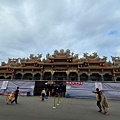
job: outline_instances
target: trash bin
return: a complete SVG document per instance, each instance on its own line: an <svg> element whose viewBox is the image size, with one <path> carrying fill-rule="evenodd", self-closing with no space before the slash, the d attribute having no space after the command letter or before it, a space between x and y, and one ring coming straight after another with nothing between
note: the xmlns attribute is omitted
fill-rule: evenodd
<svg viewBox="0 0 120 120"><path fill-rule="evenodd" d="M27 92L27 96L30 96L30 92Z"/></svg>
<svg viewBox="0 0 120 120"><path fill-rule="evenodd" d="M70 98L70 95L68 94L66 94L66 98Z"/></svg>

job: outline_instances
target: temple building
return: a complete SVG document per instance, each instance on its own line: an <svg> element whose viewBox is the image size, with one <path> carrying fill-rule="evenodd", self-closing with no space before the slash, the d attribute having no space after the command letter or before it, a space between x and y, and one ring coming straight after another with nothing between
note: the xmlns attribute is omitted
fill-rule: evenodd
<svg viewBox="0 0 120 120"><path fill-rule="evenodd" d="M46 58L42 59L42 54L38 54L36 57L34 54L29 54L31 55L27 58L12 58L14 59L8 58L8 63L4 62L1 62L0 69L0 79L3 80L37 80L58 81L105 81L120 81L120 58L118 57L112 57L112 62L108 61L110 62L107 61L107 57L103 56L101 59L96 52L95 52L90 55L87 53L83 53L83 57L81 58L78 57L78 54L71 53L71 52L69 49L65 50L61 49L60 51L56 50L54 50L54 54L50 56L49 52L46 56Z"/></svg>

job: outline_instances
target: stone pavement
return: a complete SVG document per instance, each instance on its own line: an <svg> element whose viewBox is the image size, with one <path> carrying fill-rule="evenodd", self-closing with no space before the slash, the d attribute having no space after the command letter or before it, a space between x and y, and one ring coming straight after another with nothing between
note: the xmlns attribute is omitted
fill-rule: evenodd
<svg viewBox="0 0 120 120"><path fill-rule="evenodd" d="M109 116L105 116L104 114L98 112L98 109L96 105L96 100L94 99L84 99L66 98L60 99L56 98L54 103L54 97L50 97L44 101L43 102L41 101L39 96L34 96L30 97L24 96L19 96L18 101L19 104L7 105L6 104L6 96L0 96L0 120L119 120L120 118L120 101L112 100L108 100L110 108L109 110L110 114ZM55 104L60 104L58 105ZM52 107L57 107L55 108Z"/></svg>

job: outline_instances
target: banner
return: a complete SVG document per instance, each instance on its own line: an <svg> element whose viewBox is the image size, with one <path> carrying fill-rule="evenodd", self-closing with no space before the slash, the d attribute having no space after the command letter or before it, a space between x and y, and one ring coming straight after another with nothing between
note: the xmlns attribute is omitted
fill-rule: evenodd
<svg viewBox="0 0 120 120"><path fill-rule="evenodd" d="M95 94L91 91L96 91L96 88L99 88L100 90L104 90L104 94L105 93L107 98L112 99L120 100L120 83L112 83L108 82L110 83L94 82L66 82L66 97L69 98L67 97L82 98L95 98Z"/></svg>
<svg viewBox="0 0 120 120"><path fill-rule="evenodd" d="M0 93L1 94L8 95L10 93L15 91L17 87L19 87L19 91L20 95L27 95L29 92L31 96L32 95L34 94L34 90L35 82L31 82L21 81L9 81L9 85L7 80L7 82L5 81L0 81L0 86L1 84L0 88L1 86Z"/></svg>
<svg viewBox="0 0 120 120"><path fill-rule="evenodd" d="M101 82L97 82L96 84L95 82L95 89L98 88L100 90L102 90L102 83Z"/></svg>
<svg viewBox="0 0 120 120"><path fill-rule="evenodd" d="M6 90L4 89L6 89L8 85L8 81L3 81L1 88L2 89Z"/></svg>

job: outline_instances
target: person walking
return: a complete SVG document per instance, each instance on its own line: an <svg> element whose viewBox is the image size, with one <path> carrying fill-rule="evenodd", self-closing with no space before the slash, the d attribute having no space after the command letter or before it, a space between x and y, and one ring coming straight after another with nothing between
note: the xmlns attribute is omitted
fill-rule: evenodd
<svg viewBox="0 0 120 120"><path fill-rule="evenodd" d="M14 92L11 92L7 97L7 104L9 104L12 100L14 97Z"/></svg>
<svg viewBox="0 0 120 120"><path fill-rule="evenodd" d="M101 105L103 109L103 113L106 115L109 115L108 110L108 106L109 108L108 103L105 93L104 95L104 90L101 90Z"/></svg>
<svg viewBox="0 0 120 120"><path fill-rule="evenodd" d="M19 88L18 86L14 93L14 100L11 101L11 105L14 101L17 105L19 103L17 101L19 92Z"/></svg>
<svg viewBox="0 0 120 120"><path fill-rule="evenodd" d="M55 96L55 89L53 87L51 92L52 94L52 96Z"/></svg>
<svg viewBox="0 0 120 120"><path fill-rule="evenodd" d="M48 99L49 93L49 89L47 87L46 92L46 99Z"/></svg>
<svg viewBox="0 0 120 120"><path fill-rule="evenodd" d="M97 105L99 109L98 113L99 112L102 112L101 103L101 94L98 88L95 89L97 90L92 92L96 94Z"/></svg>
<svg viewBox="0 0 120 120"><path fill-rule="evenodd" d="M45 88L41 91L42 99L41 101L45 101L44 100L46 93Z"/></svg>

